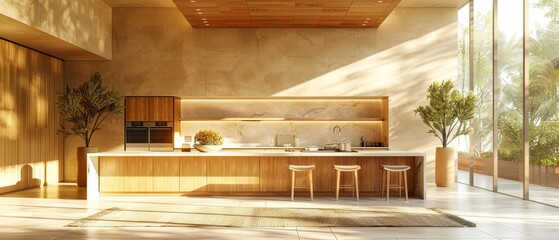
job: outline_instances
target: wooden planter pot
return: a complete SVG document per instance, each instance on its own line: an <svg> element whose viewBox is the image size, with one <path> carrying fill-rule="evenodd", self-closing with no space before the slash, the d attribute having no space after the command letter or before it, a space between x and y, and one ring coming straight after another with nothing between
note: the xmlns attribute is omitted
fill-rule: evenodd
<svg viewBox="0 0 559 240"><path fill-rule="evenodd" d="M77 150L77 185L80 187L87 187L87 153L98 152L98 148L96 147L78 147Z"/></svg>
<svg viewBox="0 0 559 240"><path fill-rule="evenodd" d="M436 147L435 178L435 182L438 187L446 187L454 185L455 177L455 170L454 149L450 147Z"/></svg>

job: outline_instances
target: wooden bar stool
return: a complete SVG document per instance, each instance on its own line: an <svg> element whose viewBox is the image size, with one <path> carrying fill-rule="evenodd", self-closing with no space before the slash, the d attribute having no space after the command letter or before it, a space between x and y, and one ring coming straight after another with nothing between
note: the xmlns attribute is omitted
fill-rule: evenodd
<svg viewBox="0 0 559 240"><path fill-rule="evenodd" d="M291 183L291 199L293 202L294 196L294 192L295 188L309 188L310 193L311 201L313 200L313 185L312 172L315 168L315 165L289 165L289 169L290 169L292 174L290 175L292 176ZM306 172L304 171L308 172L309 184L308 186L296 186L295 183L295 172Z"/></svg>
<svg viewBox="0 0 559 240"><path fill-rule="evenodd" d="M382 165L382 180L381 185L385 185L384 184L385 179L386 181L387 202L389 201L390 189L398 189L399 191L399 195L401 198L401 190L404 189L405 194L405 198L406 202L408 199L407 176L407 172L410 168L410 166L404 165ZM398 174L398 184L396 185L390 185L390 173L393 172L397 172ZM382 186L381 189L381 198L382 198L384 191L384 186ZM403 175L404 182L403 187L401 181L402 179L402 174ZM385 177L386 174L386 179Z"/></svg>
<svg viewBox="0 0 559 240"><path fill-rule="evenodd" d="M336 185L336 200L340 199L339 198L339 189L342 188L352 188L353 190L354 196L356 196L356 199L359 200L359 196L358 177L358 170L362 169L359 165L334 165L334 169L336 170L336 176L337 180ZM340 185L340 178L341 172L352 172L354 173L354 177L353 184L351 185Z"/></svg>

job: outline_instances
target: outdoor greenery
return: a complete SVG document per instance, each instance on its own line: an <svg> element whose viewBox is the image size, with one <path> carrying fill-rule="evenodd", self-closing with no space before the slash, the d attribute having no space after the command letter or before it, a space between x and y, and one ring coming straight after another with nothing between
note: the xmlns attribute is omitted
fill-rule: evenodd
<svg viewBox="0 0 559 240"><path fill-rule="evenodd" d="M219 132L215 130L209 129L205 130L201 130L197 133L196 134L194 138L197 143L203 145L222 145L223 143L223 138Z"/></svg>
<svg viewBox="0 0 559 240"><path fill-rule="evenodd" d="M522 160L522 123L523 109L522 36L507 36L502 31L498 33L498 80L496 91L496 101L498 112L498 130L492 127L493 115L492 74L492 19L491 12L474 15L474 62L472 63L474 76L473 91L480 100L474 112L474 118L471 122L472 131L469 146L472 157L481 158L485 156L492 156L492 131L498 131L498 160L518 161ZM559 166L559 7L554 0L538 0L531 3L530 7L545 12L545 19L550 21L544 25L530 26L529 71L529 127L530 163L553 166ZM459 72L459 88L465 90L469 89L467 81L468 77L468 50L466 41L460 41L461 68ZM461 28L462 32L469 30Z"/></svg>
<svg viewBox="0 0 559 240"><path fill-rule="evenodd" d="M466 135L470 133L470 129L467 121L473 118L474 108L477 100L472 91L465 95L454 89L454 83L450 80L440 83L436 81L429 86L427 91L428 93L427 98L429 101L429 105L423 106L419 106L414 112L420 116L423 122L430 128L428 133L431 133L441 141L443 147L447 147L448 144L461 135Z"/></svg>
<svg viewBox="0 0 559 240"><path fill-rule="evenodd" d="M85 146L89 147L93 136L96 131L100 130L101 123L109 116L113 114L120 114L123 110L123 97L118 94L117 90L113 87L109 89L103 85L101 75L97 72L90 76L89 80L85 82L77 88L70 88L67 84L63 92L57 94L57 106L64 119L72 124L71 128L67 128L61 123L61 128L57 132L65 136L74 135L81 137L85 142Z"/></svg>

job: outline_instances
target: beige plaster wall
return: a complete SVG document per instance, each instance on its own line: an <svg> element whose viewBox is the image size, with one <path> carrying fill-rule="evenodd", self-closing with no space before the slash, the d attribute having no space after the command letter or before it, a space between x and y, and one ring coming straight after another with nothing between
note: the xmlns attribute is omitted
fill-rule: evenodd
<svg viewBox="0 0 559 240"><path fill-rule="evenodd" d="M418 105L426 103L425 95L428 85L434 80L455 79L457 70L457 13L455 8L397 8L378 29L192 29L177 9L119 8L113 10L113 61L66 61L65 66L65 80L72 85L82 83L93 71L101 71L106 84L115 84L123 95L226 96L390 96L390 143L392 149L428 152L428 181L433 182L434 153L437 140L426 133L427 129L413 111ZM123 150L123 115L108 120L93 140L101 151ZM66 181L75 180L75 147L81 144L78 139L70 138L66 142Z"/></svg>
<svg viewBox="0 0 559 240"><path fill-rule="evenodd" d="M19 22L25 24L39 32L48 34L54 38L60 39L77 47L93 53L101 57L100 59L112 59L111 39L112 9L102 0L69 0L65 1L57 0L4 0L0 2L0 14ZM65 58L69 50L64 46L59 46L60 50L56 49L52 50L51 46L43 46L40 44L52 44L54 41L48 41L48 36L41 36L42 41L36 41L32 39L25 39L25 36L19 36L16 31L7 37L14 37L10 40L15 41L24 45L28 42L32 45L37 46L27 46L40 50L44 48L55 52L48 54L58 55L56 51L67 51L59 55ZM76 57L68 56L69 59L84 59L78 57L87 55L74 50ZM64 44L56 42L56 44Z"/></svg>

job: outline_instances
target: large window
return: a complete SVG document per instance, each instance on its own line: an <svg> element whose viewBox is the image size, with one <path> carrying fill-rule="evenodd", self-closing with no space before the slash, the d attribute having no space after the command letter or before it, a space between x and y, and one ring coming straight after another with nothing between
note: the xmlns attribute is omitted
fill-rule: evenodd
<svg viewBox="0 0 559 240"><path fill-rule="evenodd" d="M475 118L471 121L472 131L470 135L459 139L459 174L458 181L520 197L559 206L559 5L556 0L472 0L458 11L459 41L459 64L457 85L464 90L473 90L480 100L476 112ZM524 45L524 20L529 28L528 45ZM526 129L529 133L526 146L524 150L523 135ZM525 184L525 175L529 177L529 186ZM492 146L498 146L496 157ZM523 151L528 151L530 155L524 156ZM525 15L525 6L530 14ZM525 163L529 163L528 168L524 169ZM530 103L525 111L526 102ZM498 129L492 129L495 123ZM528 91L524 92L526 86Z"/></svg>
<svg viewBox="0 0 559 240"><path fill-rule="evenodd" d="M534 0L530 2L529 17L529 32L531 41L529 54L530 82L529 88L530 114L529 124L530 128L530 166L530 199L559 206L559 86L559 5L557 1L545 0Z"/></svg>
<svg viewBox="0 0 559 240"><path fill-rule="evenodd" d="M523 99L522 95L523 83L523 23L523 0L498 0L497 15L498 37L496 40L498 44L497 59L497 64L496 68L498 72L497 87L495 91L498 97L498 142L498 188L500 192L520 197L523 197L522 150L522 130Z"/></svg>

